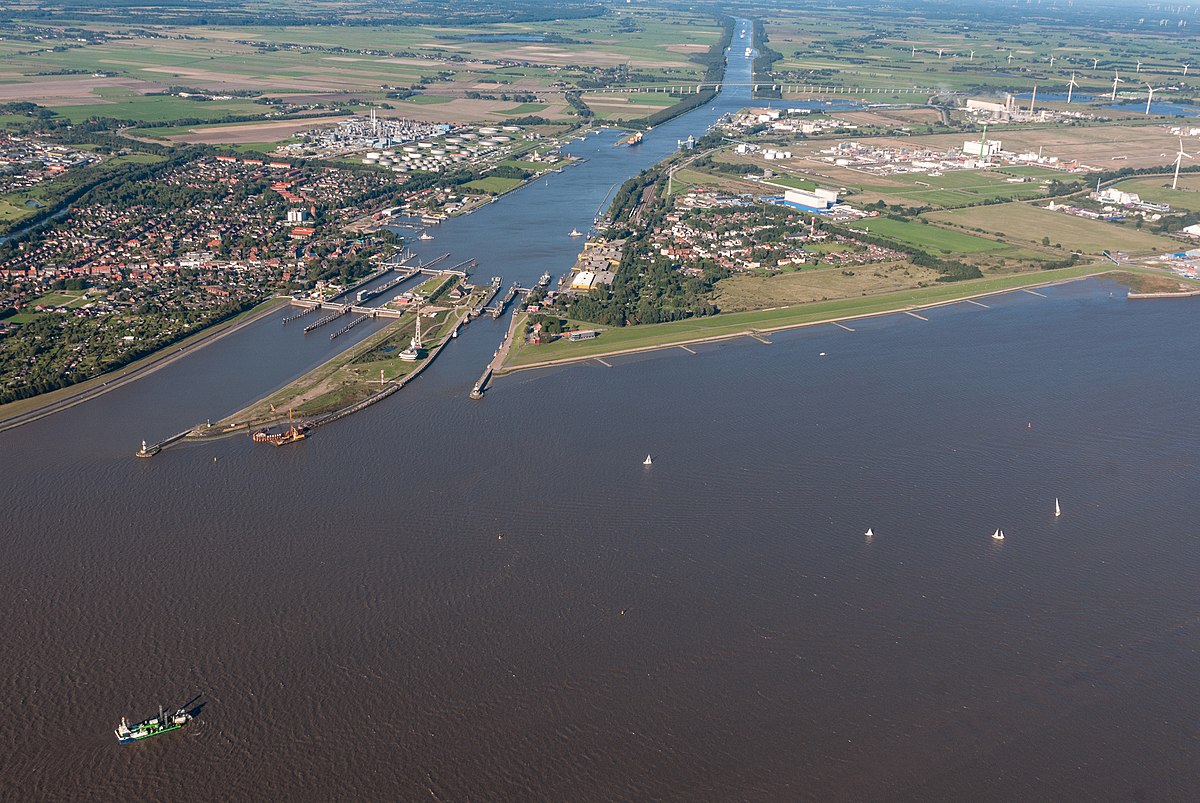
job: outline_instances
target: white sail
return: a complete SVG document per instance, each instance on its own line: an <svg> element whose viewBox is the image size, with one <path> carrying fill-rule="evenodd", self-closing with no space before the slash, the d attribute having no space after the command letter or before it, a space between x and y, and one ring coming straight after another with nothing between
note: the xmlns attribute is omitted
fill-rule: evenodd
<svg viewBox="0 0 1200 803"><path fill-rule="evenodd" d="M1057 517L1061 516L1061 509L1059 500L1056 496L1055 503L1055 516Z"/></svg>
<svg viewBox="0 0 1200 803"><path fill-rule="evenodd" d="M651 455L648 454L643 462L643 465L648 466L652 465L652 460Z"/></svg>
<svg viewBox="0 0 1200 803"><path fill-rule="evenodd" d="M872 528L868 528L868 529L865 533L866 538L867 537L873 537L874 533Z"/></svg>

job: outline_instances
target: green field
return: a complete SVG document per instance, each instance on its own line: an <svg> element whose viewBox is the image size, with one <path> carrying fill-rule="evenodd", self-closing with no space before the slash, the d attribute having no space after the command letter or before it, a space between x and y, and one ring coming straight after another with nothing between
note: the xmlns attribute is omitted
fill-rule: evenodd
<svg viewBox="0 0 1200 803"><path fill-rule="evenodd" d="M857 316L882 314L907 308L943 303L975 295L1003 291L1081 277L1107 271L1105 266L1080 266L1067 268L940 284L928 287L869 296L748 312L728 313L667 323L605 329L597 339L573 343L564 339L538 346L529 346L517 340L503 369L508 370L550 360L576 360L630 349L651 348L714 337L733 336L752 330L791 327Z"/></svg>
<svg viewBox="0 0 1200 803"><path fill-rule="evenodd" d="M647 94L632 94L627 96L628 104L633 105L652 106L662 108L670 107L680 102L681 99L664 93L649 93Z"/></svg>
<svg viewBox="0 0 1200 803"><path fill-rule="evenodd" d="M451 102L453 98L435 95L419 94L401 100L400 102L404 103L420 105L438 105Z"/></svg>
<svg viewBox="0 0 1200 803"><path fill-rule="evenodd" d="M31 215L38 210L34 207L28 206L23 202L15 203L11 200L4 198L0 198L0 221L13 221L22 219Z"/></svg>
<svg viewBox="0 0 1200 803"><path fill-rule="evenodd" d="M37 306L55 306L78 307L88 303L88 299L83 291L64 291L47 293L30 302L27 308L31 309Z"/></svg>
<svg viewBox="0 0 1200 803"><path fill-rule="evenodd" d="M879 235L895 241L937 254L948 255L966 255L1005 250L1007 244L923 223L880 218L857 221L848 225L853 229ZM985 207L992 210L997 207Z"/></svg>
<svg viewBox="0 0 1200 803"><path fill-rule="evenodd" d="M985 200L1034 198L1044 194L1044 189L1039 181L1029 181L1022 183L1009 183L1005 177L989 171L977 170L948 171L939 176L924 174L914 174L891 176L889 180L907 185L907 189L885 188L878 185L871 187L882 193L897 196L926 205L948 207L979 203Z"/></svg>
<svg viewBox="0 0 1200 803"><path fill-rule="evenodd" d="M764 182L767 185L774 185L786 188L801 190L814 190L818 186L816 182L791 176L776 176Z"/></svg>
<svg viewBox="0 0 1200 803"><path fill-rule="evenodd" d="M555 169L555 165L538 162L530 162L519 160L512 159L501 162L499 166L505 166L514 167L536 173L544 172L548 170Z"/></svg>
<svg viewBox="0 0 1200 803"><path fill-rule="evenodd" d="M972 228L982 228L1007 242L1039 244L1047 237L1052 244L1060 244L1067 252L1076 251L1097 255L1105 250L1127 252L1133 254L1154 254L1177 250L1177 244L1169 239L1137 230L1134 226L1085 219L1028 204L1013 203L928 213L930 220Z"/></svg>
<svg viewBox="0 0 1200 803"><path fill-rule="evenodd" d="M55 106L51 103L47 104L62 116L74 122L80 122L93 117L106 117L114 119L153 123L193 118L203 120L217 121L232 115L262 115L265 109L246 100L200 102L171 96L145 96L126 91L103 93L104 101L91 104Z"/></svg>
<svg viewBox="0 0 1200 803"><path fill-rule="evenodd" d="M487 193L502 194L522 185L524 182L520 179L489 176L484 178L468 182L464 186L468 188Z"/></svg>
<svg viewBox="0 0 1200 803"><path fill-rule="evenodd" d="M548 108L549 104L545 103L530 102L526 102L509 109L501 111L500 114L511 115L527 115L534 114Z"/></svg>

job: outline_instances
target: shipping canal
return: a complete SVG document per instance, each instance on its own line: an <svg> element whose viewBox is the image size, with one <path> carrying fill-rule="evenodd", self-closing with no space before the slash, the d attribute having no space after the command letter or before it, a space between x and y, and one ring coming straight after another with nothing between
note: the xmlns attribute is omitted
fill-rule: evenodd
<svg viewBox="0 0 1200 803"><path fill-rule="evenodd" d="M1189 425L1200 390L1192 300L1129 303L1114 282L1092 280L923 311L802 330L513 375L480 403L466 396L509 324L486 316L470 324L416 383L290 448L266 448L243 438L179 444L152 460L132 459L137 444L234 411L384 326L371 319L334 341L281 324L285 309L102 397L0 435L5 485L0 597L7 646L0 661L8 713L0 727L0 798L226 800L959 799L1180 798L1197 783L1191 749L1200 717L1191 659L1200 642L1200 553L1192 528L1200 438ZM498 274L527 286L571 263L580 244L567 233L588 227L611 186L663 157L722 114L747 105L746 87L730 87L711 104L653 130L638 148L616 148L611 130L571 146L586 162L544 177L471 215L435 227L423 255L479 260L476 281ZM118 746L111 728L152 702L200 696L205 704L189 727L142 745ZM747 84L750 65L735 46L728 81Z"/></svg>

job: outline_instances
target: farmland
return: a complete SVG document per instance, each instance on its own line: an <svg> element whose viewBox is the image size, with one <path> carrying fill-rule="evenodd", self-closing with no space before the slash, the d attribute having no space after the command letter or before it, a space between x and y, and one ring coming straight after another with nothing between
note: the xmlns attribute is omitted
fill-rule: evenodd
<svg viewBox="0 0 1200 803"><path fill-rule="evenodd" d="M945 255L961 254L968 255L984 252L1004 250L1008 247L1001 242L914 221L905 221L882 218L866 220L850 224L851 228L883 236L901 243L934 253Z"/></svg>
<svg viewBox="0 0 1200 803"><path fill-rule="evenodd" d="M981 229L1007 242L1031 244L1040 243L1046 238L1068 251L1078 251L1088 254L1099 254L1103 251L1122 251L1132 254L1151 254L1174 250L1175 244L1169 239L1140 231L1132 226L1084 219L1026 204L1013 203L997 206L968 208L929 213L929 220L961 227Z"/></svg>
<svg viewBox="0 0 1200 803"><path fill-rule="evenodd" d="M273 107L258 101L265 97L293 107L346 109L367 102L387 113L446 122L467 122L533 114L565 121L570 109L552 86L595 80L595 71L606 71L605 84L615 86L641 81L695 82L706 68L689 57L719 42L721 30L711 16L624 9L601 17L463 27L404 25L346 27L337 25L271 26L185 26L168 30L168 35L109 30L92 42L69 41L58 47L0 50L0 101L35 98L72 122L99 116L158 125L181 120L221 121L233 117L267 116ZM646 95L624 104L624 98L608 98L601 117L641 117L678 99ZM180 96L177 87L211 94L209 99ZM388 98L392 91L417 92L408 97Z"/></svg>

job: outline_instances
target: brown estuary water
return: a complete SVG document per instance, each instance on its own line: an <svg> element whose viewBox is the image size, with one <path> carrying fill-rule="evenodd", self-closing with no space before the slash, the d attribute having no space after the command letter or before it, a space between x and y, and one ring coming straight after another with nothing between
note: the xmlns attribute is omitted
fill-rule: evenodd
<svg viewBox="0 0 1200 803"><path fill-rule="evenodd" d="M1200 337L1194 301L1128 302L1114 283L1093 280L929 310L926 322L902 314L772 335L770 346L748 339L513 375L476 403L466 395L501 334L504 322L473 322L417 383L286 450L233 439L172 447L150 461L132 458L138 443L234 410L322 358L324 350L271 317L96 400L2 434L0 798L15 800L868 800L1194 800L1200 797L1196 650L1200 647L1200 542L1195 538ZM437 230L430 251L480 258L480 273L518 280L565 268L578 245L565 233L588 222L610 186L746 100L725 92L714 105L651 132L641 149L612 148L613 133L575 146L591 160ZM112 727L199 695L202 708L191 726L139 745L118 746Z"/></svg>

